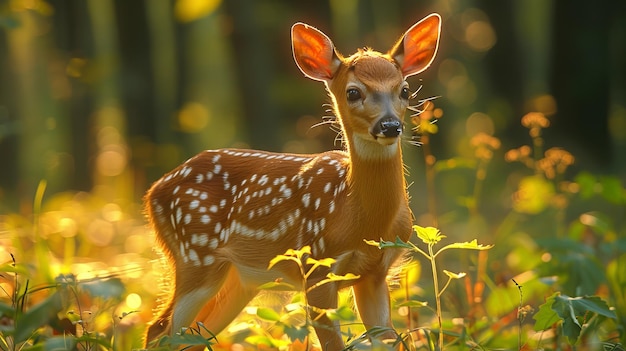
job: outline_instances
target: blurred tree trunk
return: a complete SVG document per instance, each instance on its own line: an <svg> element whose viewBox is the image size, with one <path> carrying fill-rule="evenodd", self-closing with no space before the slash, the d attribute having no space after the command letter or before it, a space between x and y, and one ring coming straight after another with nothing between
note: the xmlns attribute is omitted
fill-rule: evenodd
<svg viewBox="0 0 626 351"><path fill-rule="evenodd" d="M127 119L120 95L120 61L118 35L114 5L112 0L89 0L87 4L93 33L93 63L97 73L97 81L94 86L95 96L92 115L93 127L90 131L93 135L96 147L92 173L94 181L94 193L104 199L110 201L132 198L133 191L131 171L128 166L130 151L127 144Z"/></svg>
<svg viewBox="0 0 626 351"><path fill-rule="evenodd" d="M626 2L620 2L611 14L610 33L610 50L609 54L610 60L610 100L609 123L609 130L612 137L613 147L613 171L624 180L626 180L626 163L623 156L626 155L626 51Z"/></svg>
<svg viewBox="0 0 626 351"><path fill-rule="evenodd" d="M282 145L280 131L282 127L279 112L271 93L272 83L276 80L275 73L275 65L271 54L273 50L263 44L271 41L261 36L268 35L268 31L262 28L259 18L257 1L237 0L224 1L224 8L233 21L232 46L234 50L233 58L237 77L238 89L241 93L240 99L243 103L242 108L244 127L248 132L248 139L252 147L257 148L276 151L281 149Z"/></svg>
<svg viewBox="0 0 626 351"><path fill-rule="evenodd" d="M170 2L160 1L149 1L144 3L147 19L147 29L149 40L149 48L150 64L148 68L151 70L152 90L154 95L152 113L144 116L149 124L143 126L142 131L151 130L152 139L159 143L165 143L172 142L174 138L172 134L172 119L176 110L179 82L178 67L178 55L180 51L177 45L175 24L172 12L172 6Z"/></svg>
<svg viewBox="0 0 626 351"><path fill-rule="evenodd" d="M48 24L48 14L24 9L25 10L13 12L17 19L17 26L7 31L7 43L11 67L13 71L11 96L15 99L10 108L15 129L18 136L17 153L13 156L17 161L17 170L3 165L4 170L16 171L19 176L16 190L18 195L22 212L30 213L34 194L40 180L47 180L50 191L55 192L64 187L69 165L65 165L62 158L65 120L59 118L57 106L52 96L54 87L50 85L51 75L55 75L55 58L51 49L49 31L42 31Z"/></svg>
<svg viewBox="0 0 626 351"><path fill-rule="evenodd" d="M558 143L577 156L579 163L592 165L593 172L606 171L612 158L608 125L610 74L609 40L613 6L606 4L599 6L595 3L579 0L555 1L553 26L554 30L552 66L552 90L558 106L550 131L563 141Z"/></svg>

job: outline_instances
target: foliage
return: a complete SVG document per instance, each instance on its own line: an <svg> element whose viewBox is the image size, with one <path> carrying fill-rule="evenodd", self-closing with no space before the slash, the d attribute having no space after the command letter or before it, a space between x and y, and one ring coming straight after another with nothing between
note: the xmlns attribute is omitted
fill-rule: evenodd
<svg viewBox="0 0 626 351"><path fill-rule="evenodd" d="M609 309L605 301L596 296L586 296L573 298L556 292L551 296L547 298L546 303L540 306L539 310L532 319L536 320L534 327L535 331L541 331L550 328L561 320L562 324L563 333L568 339L571 344L575 344L580 336L583 325L588 325L590 319L596 316L601 316L616 319L615 313Z"/></svg>
<svg viewBox="0 0 626 351"><path fill-rule="evenodd" d="M435 252L433 247L446 237L437 228L431 227L422 227L415 225L413 228L417 236L423 243L427 245L427 252L410 242L404 242L397 237L395 242L380 241L380 242L366 240L367 244L379 247L380 249L395 248L402 248L409 249L424 256L428 259L432 269L434 288L434 294L436 302L436 312L439 328L437 350L444 350L443 338L444 334L442 319L441 297L443 293L448 287L450 283L453 279L460 279L466 276L465 272L455 273L443 269L444 274L449 278L442 288L439 285L438 271L436 261L437 256L444 251L451 249L480 250L487 250L492 248L492 245L484 245L478 244L476 240L470 242L454 243L446 245Z"/></svg>
<svg viewBox="0 0 626 351"><path fill-rule="evenodd" d="M309 304L307 296L311 291L323 285L335 282L349 280L355 280L360 276L349 273L344 275L340 275L330 272L324 278L312 284L309 279L314 272L321 267L325 267L329 268L337 261L333 258L315 259L310 257L311 251L310 246L305 246L300 249L288 249L283 255L279 255L270 261L268 269L280 262L287 261L294 262L298 267L302 278L301 285L303 290L297 300L292 300L292 306L294 305L300 310L305 312L305 324L302 326L295 326L290 323L285 323L283 318L272 309L264 308L259 308L256 313L260 318L276 322L277 325L283 328L290 340L303 342L307 339L312 327L316 325L316 321L323 315L325 315L332 320L336 320L345 321L354 319L354 315L350 309L345 306L335 309L323 309ZM283 282L273 282L260 286L261 289L279 289L296 290L296 287ZM257 338L252 339L248 337L248 341L254 341L253 344L258 344L260 340ZM297 310L285 315L287 318ZM278 343L274 340L270 345L272 346Z"/></svg>
<svg viewBox="0 0 626 351"><path fill-rule="evenodd" d="M98 348L112 349L114 343L113 336L101 333L94 329L94 323L98 317L95 313L81 307L81 300L86 297L98 301L104 306L118 303L124 292L124 287L120 280L114 277L80 282L72 275L64 275L57 277L54 284L30 288L27 268L14 262L2 265L0 272L3 278L13 277L13 291L10 293L3 288L3 292L10 298L8 303L0 302L0 311L3 321L0 331L0 350L73 349L77 347L88 350ZM31 306L27 301L41 292L47 292L47 296ZM120 320L128 315L119 316ZM59 318L63 313L65 317ZM105 307L102 312L109 308Z"/></svg>

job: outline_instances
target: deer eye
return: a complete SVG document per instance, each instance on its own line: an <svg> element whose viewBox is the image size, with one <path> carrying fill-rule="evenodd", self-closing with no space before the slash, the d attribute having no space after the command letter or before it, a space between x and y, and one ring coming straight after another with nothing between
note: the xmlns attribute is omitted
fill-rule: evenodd
<svg viewBox="0 0 626 351"><path fill-rule="evenodd" d="M354 88L351 88L346 91L346 96L348 101L353 102L354 102L361 99L361 94L359 90Z"/></svg>
<svg viewBox="0 0 626 351"><path fill-rule="evenodd" d="M408 87L403 87L401 91L400 97L403 99L409 99L410 95L410 92Z"/></svg>

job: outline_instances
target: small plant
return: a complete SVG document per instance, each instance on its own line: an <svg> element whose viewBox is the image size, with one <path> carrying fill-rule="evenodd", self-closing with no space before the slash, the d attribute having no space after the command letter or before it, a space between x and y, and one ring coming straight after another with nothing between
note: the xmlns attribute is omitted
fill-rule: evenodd
<svg viewBox="0 0 626 351"><path fill-rule="evenodd" d="M546 302L540 306L539 310L533 317L535 320L534 331L542 331L551 328L555 325L559 326L563 335L567 337L569 343L572 345L576 344L583 330L593 324L594 320L605 318L617 319L615 312L610 309L604 300L597 296L590 296L570 297L557 292L546 299Z"/></svg>
<svg viewBox="0 0 626 351"><path fill-rule="evenodd" d="M114 337L96 329L97 320L104 312L113 310L120 302L125 289L120 279L113 277L96 278L79 281L71 274L59 275L53 283L31 286L28 265L17 263L12 255L12 262L0 265L0 279L11 283L0 287L4 296L0 302L0 351L33 350L71 350L78 348L82 350L114 349ZM100 312L94 312L84 307L88 302ZM131 312L122 314L119 320L127 316ZM111 326L110 320L106 325Z"/></svg>
<svg viewBox="0 0 626 351"><path fill-rule="evenodd" d="M329 310L311 306L308 302L307 294L313 290L325 284L340 281L360 279L360 276L349 273L342 275L338 275L331 272L327 274L325 278L313 284L309 285L309 279L314 272L321 267L325 267L329 268L334 264L336 260L332 258L316 259L310 257L311 251L310 246L305 246L298 250L290 249L285 252L285 254L279 255L270 261L268 269L270 269L279 262L286 261L291 261L297 264L302 278L301 285L303 288L302 301L301 303L306 315L305 325L301 327L296 327L288 325L284 325L285 331L292 341L298 340L303 341L305 337L309 334L310 328L315 325L316 321L324 315L332 319L341 319L347 316L343 306L336 310ZM296 287L285 282L278 281L268 283L261 286L260 289L281 290L297 290ZM260 309L258 313L261 318L272 320L280 323L280 316L277 314L269 313L268 309Z"/></svg>
<svg viewBox="0 0 626 351"><path fill-rule="evenodd" d="M434 286L434 294L436 302L436 313L438 321L439 330L438 335L438 350L443 350L443 329L441 303L441 297L453 279L459 279L465 277L466 273L462 272L458 273L454 273L447 270L442 270L448 279L444 286L440 288L438 270L436 262L436 258L444 251L452 249L487 250L493 247L493 245L486 245L478 244L476 240L470 242L454 243L445 246L435 251L434 247L445 237L437 228L431 227L423 227L414 225L413 228L419 239L428 246L426 251L422 249L410 242L405 242L399 239L394 242L365 240L367 244L379 247L380 249L393 248L404 248L420 254L427 258L431 266Z"/></svg>
<svg viewBox="0 0 626 351"><path fill-rule="evenodd" d="M190 348L194 346L201 345L205 346L209 351L213 350L212 345L217 344L217 337L200 322L196 322L196 327L187 327L183 328L172 336L166 335L163 336L157 340L150 344L149 350L160 351L166 351L180 346L187 345L180 350L183 350ZM210 337L206 337L202 334L208 334Z"/></svg>

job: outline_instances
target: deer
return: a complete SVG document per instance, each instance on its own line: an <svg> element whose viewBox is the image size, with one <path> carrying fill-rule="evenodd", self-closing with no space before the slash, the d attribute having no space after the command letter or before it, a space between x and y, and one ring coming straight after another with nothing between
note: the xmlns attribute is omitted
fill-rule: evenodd
<svg viewBox="0 0 626 351"><path fill-rule="evenodd" d="M340 54L329 37L316 28L300 22L293 25L291 31L293 57L300 71L307 77L325 84L343 140L343 148L316 154L293 154L244 149L219 149L200 152L155 182L144 197L147 218L155 233L155 238L173 273L173 287L169 299L147 328L145 344L199 322L216 335L227 327L258 292L258 287L265 283L279 280L303 289L301 273L293 262L279 262L268 269L268 262L289 250L309 246L313 258L335 258L332 267L319 267L306 282L312 286L326 277L328 273L342 274L353 273L357 279L336 281L318 286L307 293L308 304L322 310L337 308L339 290L351 287L358 314L365 328L382 327L388 330L380 338L394 340L387 273L404 252L400 250L383 250L368 244L364 240L408 240L412 232L413 215L410 208L401 147L404 117L412 94L406 79L427 69L432 63L438 48L442 18L434 12L411 26L386 54L366 47L347 57ZM340 350L345 347L339 324L322 315L316 321L314 328L322 350Z"/></svg>

